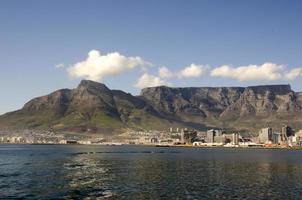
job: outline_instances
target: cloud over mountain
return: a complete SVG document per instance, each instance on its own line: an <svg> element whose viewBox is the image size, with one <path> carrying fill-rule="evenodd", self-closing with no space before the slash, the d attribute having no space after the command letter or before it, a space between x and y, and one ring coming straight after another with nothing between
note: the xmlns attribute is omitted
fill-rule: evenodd
<svg viewBox="0 0 302 200"><path fill-rule="evenodd" d="M302 68L295 68L291 70L285 74L285 79L289 80L293 80L297 78L298 76L302 76Z"/></svg>
<svg viewBox="0 0 302 200"><path fill-rule="evenodd" d="M70 78L79 78L97 81L103 81L104 78L110 76L118 75L122 73L136 69L142 69L143 71L134 86L138 88L153 87L163 85L172 85L167 80L173 79L174 85L178 85L179 79L185 79L198 78L209 74L212 77L216 77L236 80L237 81L266 81L293 80L302 75L302 68L289 68L285 65L277 64L271 62L267 62L260 65L254 64L238 66L222 65L217 67L201 64L195 64L193 63L178 70L174 70L165 66L159 67L156 75L148 72L148 68L151 64L142 58L137 56L133 57L124 56L118 52L114 52L106 54L102 54L97 50L91 50L88 54L86 60L75 63L66 69ZM57 64L56 68L65 68L65 64Z"/></svg>
<svg viewBox="0 0 302 200"><path fill-rule="evenodd" d="M147 73L145 73L140 77L139 78L137 82L134 86L141 89L144 88L148 87L152 87L166 85L171 85L171 84L163 80L159 77L151 75Z"/></svg>
<svg viewBox="0 0 302 200"><path fill-rule="evenodd" d="M207 65L198 65L193 63L190 65L185 67L179 71L178 72L174 72L164 66L159 68L158 71L158 73L159 77L164 78L170 78L174 77L179 78L195 78L200 77L206 74L209 68L209 66Z"/></svg>
<svg viewBox="0 0 302 200"><path fill-rule="evenodd" d="M160 67L158 70L158 73L159 77L164 78L170 78L174 76L174 73L167 68L168 67L162 66L164 67Z"/></svg>
<svg viewBox="0 0 302 200"><path fill-rule="evenodd" d="M280 65L273 63L268 63L270 62L259 65L251 65L235 67L232 67L228 65L223 65L219 67L215 68L211 71L211 76L216 77L228 78L240 81L267 81L288 80L292 80L298 77L302 73L302 69L300 68L296 68L289 71L287 71L285 66L284 65Z"/></svg>
<svg viewBox="0 0 302 200"><path fill-rule="evenodd" d="M186 78L199 77L205 74L207 71L209 67L206 65L197 65L193 63L194 64L192 64L188 66L187 66L183 69L177 74L179 78Z"/></svg>
<svg viewBox="0 0 302 200"><path fill-rule="evenodd" d="M73 65L67 69L68 73L71 78L80 78L98 81L108 76L116 75L133 69L139 67L144 67L150 64L144 60L140 57L127 57L122 55L118 52L109 53L103 56L99 51L95 50L91 50L88 54L88 56L86 60L77 63Z"/></svg>

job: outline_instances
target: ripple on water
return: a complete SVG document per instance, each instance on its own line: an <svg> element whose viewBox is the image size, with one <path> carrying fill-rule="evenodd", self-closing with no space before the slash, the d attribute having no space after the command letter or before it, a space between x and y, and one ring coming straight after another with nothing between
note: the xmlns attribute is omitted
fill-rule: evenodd
<svg viewBox="0 0 302 200"><path fill-rule="evenodd" d="M68 153L68 154L72 156L82 155L99 154L174 154L181 153L178 151L100 151L96 152L84 152Z"/></svg>
<svg viewBox="0 0 302 200"><path fill-rule="evenodd" d="M166 149L147 147L118 147L74 146L52 146L45 149L29 146L26 155L8 152L1 156L0 173L0 199L56 199L60 198L67 199L201 199L301 199L302 193L302 158L300 154L293 154L289 151L247 150L212 150L180 148ZM47 155L50 150L51 157L42 155Z"/></svg>
<svg viewBox="0 0 302 200"><path fill-rule="evenodd" d="M0 178L4 178L17 177L21 175L21 173L7 173L5 174L0 174Z"/></svg>

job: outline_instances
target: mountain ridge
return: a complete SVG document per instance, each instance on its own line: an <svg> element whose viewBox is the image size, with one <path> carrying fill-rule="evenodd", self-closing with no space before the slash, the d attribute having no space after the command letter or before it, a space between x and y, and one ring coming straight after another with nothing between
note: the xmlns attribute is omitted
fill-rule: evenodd
<svg viewBox="0 0 302 200"><path fill-rule="evenodd" d="M278 126L282 123L290 123L297 128L301 128L302 104L302 92L294 92L289 84L273 85L265 85L242 87L169 87L165 86L151 87L142 89L140 95L135 96L120 90L111 90L104 84L87 80L82 80L76 89L65 89L57 90L47 95L35 98L26 103L20 110L10 112L0 116L0 127L19 128L53 128L59 130L82 132L88 131L109 133L126 128L142 130L166 129L169 127L185 127L203 130L212 127L219 127L224 129L253 131L262 126L268 123L274 124Z"/></svg>

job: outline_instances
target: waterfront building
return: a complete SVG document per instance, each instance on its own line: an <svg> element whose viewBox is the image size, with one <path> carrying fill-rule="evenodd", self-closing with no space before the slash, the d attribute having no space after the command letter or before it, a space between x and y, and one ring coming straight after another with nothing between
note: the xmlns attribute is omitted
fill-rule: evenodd
<svg viewBox="0 0 302 200"><path fill-rule="evenodd" d="M181 140L180 141L183 145L185 143L184 138L184 131L185 130L181 129Z"/></svg>
<svg viewBox="0 0 302 200"><path fill-rule="evenodd" d="M288 138L288 145L290 146L294 146L299 145L299 142L297 142L297 137L294 135L290 136Z"/></svg>
<svg viewBox="0 0 302 200"><path fill-rule="evenodd" d="M60 144L66 144L67 143L66 140L62 139L64 140L60 140L59 143Z"/></svg>
<svg viewBox="0 0 302 200"><path fill-rule="evenodd" d="M151 138L151 143L158 143L159 142L157 138Z"/></svg>
<svg viewBox="0 0 302 200"><path fill-rule="evenodd" d="M273 144L281 144L282 140L281 135L281 133L273 133L272 140Z"/></svg>
<svg viewBox="0 0 302 200"><path fill-rule="evenodd" d="M77 144L90 145L91 143L91 141L87 140L81 140L77 142L79 143Z"/></svg>
<svg viewBox="0 0 302 200"><path fill-rule="evenodd" d="M219 129L220 130L215 130L215 136L222 136L223 132L223 131Z"/></svg>
<svg viewBox="0 0 302 200"><path fill-rule="evenodd" d="M225 135L223 134L224 135L220 135L214 136L214 143L218 143L225 144Z"/></svg>
<svg viewBox="0 0 302 200"><path fill-rule="evenodd" d="M218 129L214 130L216 129L210 129L212 130L208 130L206 133L206 142L208 143L212 143L216 142L215 140L215 136L219 136L223 138L221 138L217 137L218 141L219 139L220 141L225 139L223 135L223 131Z"/></svg>
<svg viewBox="0 0 302 200"><path fill-rule="evenodd" d="M227 144L228 143L232 143L233 139L233 135L231 134L225 134L225 143Z"/></svg>
<svg viewBox="0 0 302 200"><path fill-rule="evenodd" d="M239 134L237 133L233 133L232 136L232 142L234 145L238 145L239 143Z"/></svg>
<svg viewBox="0 0 302 200"><path fill-rule="evenodd" d="M273 136L272 128L270 127L265 127L267 128L262 128L259 133L259 142L263 144L266 143L268 143L272 141L272 134Z"/></svg>
<svg viewBox="0 0 302 200"><path fill-rule="evenodd" d="M197 136L201 139L205 140L207 136L207 132L205 131L199 131L197 134Z"/></svg>
<svg viewBox="0 0 302 200"><path fill-rule="evenodd" d="M213 129L209 130L207 132L206 142L209 143L214 143L215 130Z"/></svg>
<svg viewBox="0 0 302 200"><path fill-rule="evenodd" d="M296 132L296 136L299 137L301 137L302 139L302 130L298 130L300 131Z"/></svg>
<svg viewBox="0 0 302 200"><path fill-rule="evenodd" d="M302 143L302 130L300 130L294 135L296 135L297 145L300 145L301 147Z"/></svg>
<svg viewBox="0 0 302 200"><path fill-rule="evenodd" d="M281 129L281 133L282 141L286 141L288 137L292 136L294 135L294 131L293 130L290 126L284 125L283 125Z"/></svg>
<svg viewBox="0 0 302 200"><path fill-rule="evenodd" d="M181 135L181 143L186 144L184 143L188 144L192 144L197 137L197 131L193 130L183 130L182 128Z"/></svg>

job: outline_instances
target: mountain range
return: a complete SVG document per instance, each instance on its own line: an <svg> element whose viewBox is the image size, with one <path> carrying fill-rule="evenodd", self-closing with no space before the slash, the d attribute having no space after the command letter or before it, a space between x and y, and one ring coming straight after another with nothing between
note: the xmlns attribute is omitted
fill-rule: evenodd
<svg viewBox="0 0 302 200"><path fill-rule="evenodd" d="M197 87L175 88L163 86L156 87L144 88L138 96L134 96L128 93L118 90L111 90L102 83L87 80L83 80L76 89L64 89L58 90L48 95L35 98L26 103L22 109L4 114L0 118L0 128L8 128L15 129L28 128L39 129L52 128L56 130L79 132L99 132L109 134L119 132L124 129L145 130L166 130L170 127L184 127L202 130L217 127L229 130L233 130L256 131L260 128L269 124L274 127L279 128L284 124L288 124L297 129L302 128L302 93L293 91L289 85L268 85L244 87Z"/></svg>

